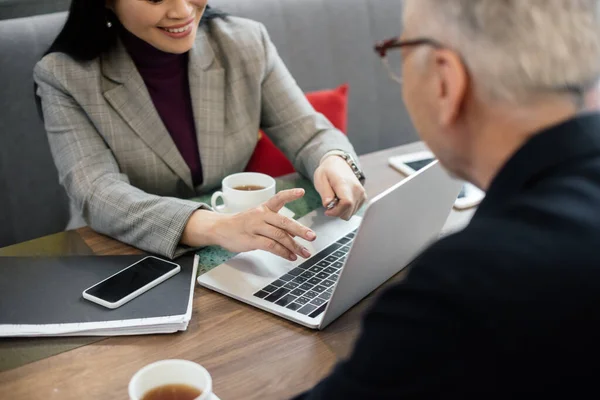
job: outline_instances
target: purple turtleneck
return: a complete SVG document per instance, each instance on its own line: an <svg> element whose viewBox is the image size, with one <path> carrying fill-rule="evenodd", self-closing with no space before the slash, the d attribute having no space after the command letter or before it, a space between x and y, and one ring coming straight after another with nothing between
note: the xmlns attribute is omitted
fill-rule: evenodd
<svg viewBox="0 0 600 400"><path fill-rule="evenodd" d="M123 28L121 37L124 44L146 85L154 105L165 126L172 138L177 148L190 169L194 185L199 186L203 180L202 170L193 114L188 76L188 54L174 54L161 51L127 31Z"/></svg>

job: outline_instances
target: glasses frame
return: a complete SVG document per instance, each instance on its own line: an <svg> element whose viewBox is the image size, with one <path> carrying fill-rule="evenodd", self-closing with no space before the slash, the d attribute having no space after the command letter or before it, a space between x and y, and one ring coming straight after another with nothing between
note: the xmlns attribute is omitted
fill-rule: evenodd
<svg viewBox="0 0 600 400"><path fill-rule="evenodd" d="M402 78L395 73L389 63L387 55L390 50L398 50L407 47L412 47L426 45L430 46L436 49L448 49L450 48L431 38L420 38L401 40L397 37L395 37L384 41L378 42L373 49L377 52L391 79L401 84L403 83ZM585 94L588 88L584 87L578 87L570 85L556 87L555 90L570 93L575 97L575 101L578 107L582 109L585 105Z"/></svg>
<svg viewBox="0 0 600 400"><path fill-rule="evenodd" d="M446 47L439 42L429 38L420 38L405 40L401 40L397 38L393 38L377 43L374 48L380 57L383 64L387 70L392 80L402 84L402 78L395 73L389 63L387 55L390 50L399 50L405 47L412 47L426 45L439 49L445 48Z"/></svg>

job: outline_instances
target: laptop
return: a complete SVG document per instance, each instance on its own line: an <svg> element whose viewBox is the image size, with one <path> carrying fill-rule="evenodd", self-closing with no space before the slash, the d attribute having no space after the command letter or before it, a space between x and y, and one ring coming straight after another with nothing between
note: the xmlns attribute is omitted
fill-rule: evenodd
<svg viewBox="0 0 600 400"><path fill-rule="evenodd" d="M362 218L354 215L349 222L325 216L322 208L300 218L299 222L315 231L317 239L311 243L300 239L296 239L311 251L312 257L292 262L261 250L242 253L197 278L200 285L313 329L323 329L347 310L408 265L426 247L437 239L462 186L460 182L451 178L439 163L435 161L369 201Z"/></svg>

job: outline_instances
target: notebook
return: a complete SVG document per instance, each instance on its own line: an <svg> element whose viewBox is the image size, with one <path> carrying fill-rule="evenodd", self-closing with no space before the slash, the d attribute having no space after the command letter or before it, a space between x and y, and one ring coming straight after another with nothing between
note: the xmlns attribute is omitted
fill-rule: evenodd
<svg viewBox="0 0 600 400"><path fill-rule="evenodd" d="M143 258L146 255L126 256L79 256L57 257L0 257L0 337L39 336L103 336L169 333L186 330L191 317L194 284L197 268L193 254L175 260L182 267L179 273L117 309L111 310L84 299L81 292L85 289Z"/></svg>

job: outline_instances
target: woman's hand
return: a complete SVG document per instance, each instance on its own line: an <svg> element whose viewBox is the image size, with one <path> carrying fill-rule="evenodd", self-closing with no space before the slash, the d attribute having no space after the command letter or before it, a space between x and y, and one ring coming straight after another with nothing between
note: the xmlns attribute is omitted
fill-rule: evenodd
<svg viewBox="0 0 600 400"><path fill-rule="evenodd" d="M304 189L293 189L280 192L262 205L253 209L233 215L226 215L204 210L200 210L194 213L190 219L182 237L182 243L193 246L218 245L232 252L243 252L260 249L293 261L297 260L298 256L305 258L312 256L307 249L295 241L293 237L300 237L308 241L313 241L316 237L315 233L306 227L293 220L278 213L284 205L303 197ZM194 230L199 235L193 235Z"/></svg>
<svg viewBox="0 0 600 400"><path fill-rule="evenodd" d="M336 155L332 155L325 158L315 172L314 179L315 188L320 195L322 200L323 206L327 208L337 196L339 200L335 206L331 209L326 211L327 216L339 217L345 220L349 220L360 208L366 200L366 192L358 179L346 161L342 158Z"/></svg>

